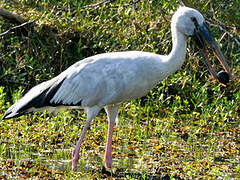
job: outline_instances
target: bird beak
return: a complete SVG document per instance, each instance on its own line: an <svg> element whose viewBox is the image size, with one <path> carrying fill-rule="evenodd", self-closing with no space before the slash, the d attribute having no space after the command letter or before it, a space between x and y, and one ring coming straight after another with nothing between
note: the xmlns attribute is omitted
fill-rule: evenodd
<svg viewBox="0 0 240 180"><path fill-rule="evenodd" d="M198 46L199 47L205 63L207 66L210 72L217 81L218 82L222 85L225 85L221 82L220 82L215 71L212 67L210 61L209 62L208 52L206 48L207 47L206 43L209 44L213 51L215 55L218 59L223 67L226 73L227 73L230 79L232 76L232 74L230 68L227 63L218 45L211 34L211 33L205 22L201 25L199 25L196 21L195 23L196 28L193 35L194 36L192 36Z"/></svg>

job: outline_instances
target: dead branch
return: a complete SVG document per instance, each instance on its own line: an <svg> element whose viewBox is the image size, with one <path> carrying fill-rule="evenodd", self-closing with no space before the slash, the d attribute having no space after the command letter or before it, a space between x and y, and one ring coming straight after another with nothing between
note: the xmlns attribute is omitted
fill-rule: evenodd
<svg viewBox="0 0 240 180"><path fill-rule="evenodd" d="M0 8L0 16L1 16L6 19L16 22L21 24L25 22L27 21L21 16L17 14L10 13L10 12L2 8Z"/></svg>
<svg viewBox="0 0 240 180"><path fill-rule="evenodd" d="M29 24L31 24L35 21L33 20L29 21L28 21L17 26L14 26L9 29L6 31L2 33L0 33L0 36L6 35L6 34L15 29L23 27Z"/></svg>
<svg viewBox="0 0 240 180"><path fill-rule="evenodd" d="M95 4L92 4L81 7L81 9L86 9L95 7L100 6L104 4L108 4L116 0L105 0L100 2L99 2Z"/></svg>
<svg viewBox="0 0 240 180"><path fill-rule="evenodd" d="M216 27L220 29L220 30L224 32L229 36L236 42L239 47L240 47L240 41L236 38L235 38L233 34L232 34L228 31L223 28L222 26L214 24L208 21L205 21L211 26Z"/></svg>

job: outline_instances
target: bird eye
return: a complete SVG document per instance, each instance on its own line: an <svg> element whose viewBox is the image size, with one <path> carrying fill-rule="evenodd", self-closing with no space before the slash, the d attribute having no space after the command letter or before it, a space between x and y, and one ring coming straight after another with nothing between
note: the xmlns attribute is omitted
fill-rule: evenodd
<svg viewBox="0 0 240 180"><path fill-rule="evenodd" d="M191 19L194 24L197 30L199 27L199 25L197 20L196 17L191 17Z"/></svg>
<svg viewBox="0 0 240 180"><path fill-rule="evenodd" d="M191 17L191 19L194 23L198 21L197 20L195 17Z"/></svg>

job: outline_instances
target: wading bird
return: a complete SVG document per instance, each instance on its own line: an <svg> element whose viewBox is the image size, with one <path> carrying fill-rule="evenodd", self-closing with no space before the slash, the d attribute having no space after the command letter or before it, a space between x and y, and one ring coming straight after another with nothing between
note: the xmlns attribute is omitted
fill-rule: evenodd
<svg viewBox="0 0 240 180"><path fill-rule="evenodd" d="M203 17L197 10L186 7L180 7L173 16L171 21L172 43L172 49L169 55L160 55L148 52L134 51L104 53L89 57L74 64L54 78L35 86L18 101L7 110L3 118L14 118L31 112L43 110L56 110L60 108L65 108L69 109L74 108L84 109L87 115L86 122L80 137L72 154L72 170L76 171L79 158L79 153L82 142L91 122L101 109L104 108L107 114L108 120L108 127L106 148L105 157L105 164L107 168L111 168L112 162L112 144L113 128L115 121L118 121L118 110L121 103L133 99L146 95L150 89L151 89L160 81L176 71L183 64L186 54L186 41L188 36L192 37L196 42L210 72L219 83L226 84L231 76L231 72L219 47L211 35ZM205 47L209 44L225 70L223 74L228 78L224 83L219 77L213 69L208 59L207 49Z"/></svg>

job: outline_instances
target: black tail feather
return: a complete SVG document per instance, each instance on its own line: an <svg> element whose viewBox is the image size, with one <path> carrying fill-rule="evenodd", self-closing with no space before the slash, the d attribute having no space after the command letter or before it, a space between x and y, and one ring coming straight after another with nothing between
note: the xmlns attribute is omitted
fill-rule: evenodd
<svg viewBox="0 0 240 180"><path fill-rule="evenodd" d="M53 106L55 107L60 105L56 104L52 104L50 101L56 93L61 86L64 80L64 78L63 78L60 80L55 78L47 82L45 82L33 88L27 93L17 102L8 109L5 113L3 117L3 119L7 119L17 117L27 113L30 112L29 109L33 108L37 109L42 108L48 106ZM40 93L36 93L36 91L38 92Z"/></svg>

